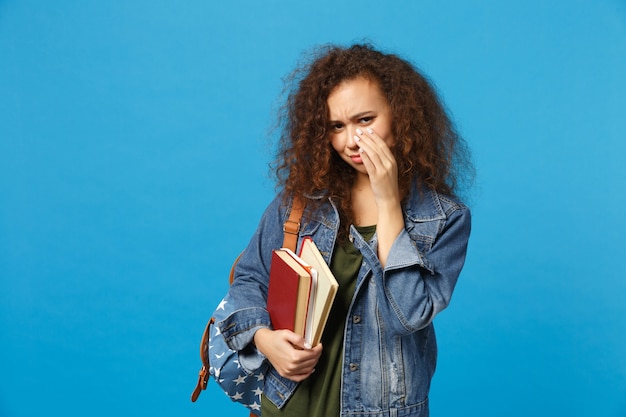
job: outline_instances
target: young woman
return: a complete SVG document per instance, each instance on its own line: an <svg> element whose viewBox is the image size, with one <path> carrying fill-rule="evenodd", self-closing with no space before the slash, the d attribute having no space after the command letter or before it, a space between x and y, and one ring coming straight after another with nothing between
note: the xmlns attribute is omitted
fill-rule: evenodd
<svg viewBox="0 0 626 417"><path fill-rule="evenodd" d="M283 127L276 168L280 192L264 213L256 231L236 266L235 279L226 298L234 312L217 324L230 348L238 352L240 366L249 371L268 366L261 405L261 416L428 416L428 393L436 362L436 343L432 320L447 306L464 262L470 230L470 211L454 197L460 173L472 169L465 155L464 142L456 133L432 86L412 65L394 55L382 53L365 44L348 47L326 47L292 77L293 85L282 115ZM282 246L283 224L288 217L295 197L306 204L299 233L299 243L305 235L312 237L339 282L339 289L320 345L310 348L299 335L287 330L274 330L265 306L272 250Z"/></svg>

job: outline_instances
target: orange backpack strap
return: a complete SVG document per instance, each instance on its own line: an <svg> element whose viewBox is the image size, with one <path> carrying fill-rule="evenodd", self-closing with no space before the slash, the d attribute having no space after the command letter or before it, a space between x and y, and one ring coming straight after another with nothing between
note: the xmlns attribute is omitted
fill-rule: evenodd
<svg viewBox="0 0 626 417"><path fill-rule="evenodd" d="M301 224L302 215L306 204L301 200L297 198L294 198L289 217L283 225L284 238L282 247L288 248L295 252L297 245L297 240ZM234 279L234 273L235 267L243 252L238 255L231 268L229 275L229 283L232 284Z"/></svg>
<svg viewBox="0 0 626 417"><path fill-rule="evenodd" d="M305 205L303 201L297 198L294 198L289 217L283 225L284 238L283 243L283 247L288 248L295 252L297 245L297 240L301 224L301 221Z"/></svg>

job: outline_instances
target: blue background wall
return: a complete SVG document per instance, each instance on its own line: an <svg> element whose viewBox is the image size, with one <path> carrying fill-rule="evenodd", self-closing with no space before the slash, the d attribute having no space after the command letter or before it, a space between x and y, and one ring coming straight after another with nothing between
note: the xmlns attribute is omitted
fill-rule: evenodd
<svg viewBox="0 0 626 417"><path fill-rule="evenodd" d="M188 401L199 367L198 340L206 320L225 291L229 264L246 243L274 189L266 170L272 154L267 136L284 77L307 48L325 42L345 43L366 38L413 61L432 77L473 151L479 177L473 196L474 226L468 260L451 307L437 319L440 347L440 363L432 391L432 411L434 416L626 416L626 222L625 217L626 5L623 0L553 1L318 1L313 2L263 1L14 1L0 0L0 416L219 415L246 415L212 384L195 405Z"/></svg>

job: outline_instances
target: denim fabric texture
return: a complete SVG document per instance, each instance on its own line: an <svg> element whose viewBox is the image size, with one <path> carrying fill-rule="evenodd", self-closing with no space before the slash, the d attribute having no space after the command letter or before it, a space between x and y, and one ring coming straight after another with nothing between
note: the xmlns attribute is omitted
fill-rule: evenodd
<svg viewBox="0 0 626 417"><path fill-rule="evenodd" d="M354 227L350 227L350 239L363 255L363 261L357 279L356 289L348 313L344 335L341 405L342 416L365 417L402 416L421 417L428 416L428 395L436 364L437 350L433 321L435 315L447 307L464 263L470 231L471 218L469 209L457 200L430 190L419 192L416 186L403 205L405 227L393 244L384 270L377 258L377 236L365 242ZM272 250L280 247L283 239L282 226L288 215L291 206L283 204L282 195L278 195L266 209L256 231L235 268L235 279L225 299L234 309L229 316L217 323L230 349L238 351L239 363L249 373L267 365L266 359L253 345L254 332L262 327L271 327L271 321L265 308ZM320 207L314 210L308 205L303 217L297 250L304 236L311 236L329 265L339 226L339 216L331 200L325 198ZM270 365L265 377L264 395L280 408L289 399L298 384L280 376Z"/></svg>

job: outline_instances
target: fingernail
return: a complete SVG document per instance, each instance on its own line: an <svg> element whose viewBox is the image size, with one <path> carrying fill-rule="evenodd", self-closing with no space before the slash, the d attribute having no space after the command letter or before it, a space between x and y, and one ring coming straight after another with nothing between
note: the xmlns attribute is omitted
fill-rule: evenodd
<svg viewBox="0 0 626 417"><path fill-rule="evenodd" d="M355 135L353 138L356 142L360 141L360 137Z"/></svg>
<svg viewBox="0 0 626 417"><path fill-rule="evenodd" d="M304 347L307 349L311 349L311 344L307 342L305 342Z"/></svg>
<svg viewBox="0 0 626 417"><path fill-rule="evenodd" d="M361 129L357 128L356 131L359 135L363 134L363 131Z"/></svg>
<svg viewBox="0 0 626 417"><path fill-rule="evenodd" d="M373 133L373 129L369 128L366 129L368 133L372 134Z"/></svg>

